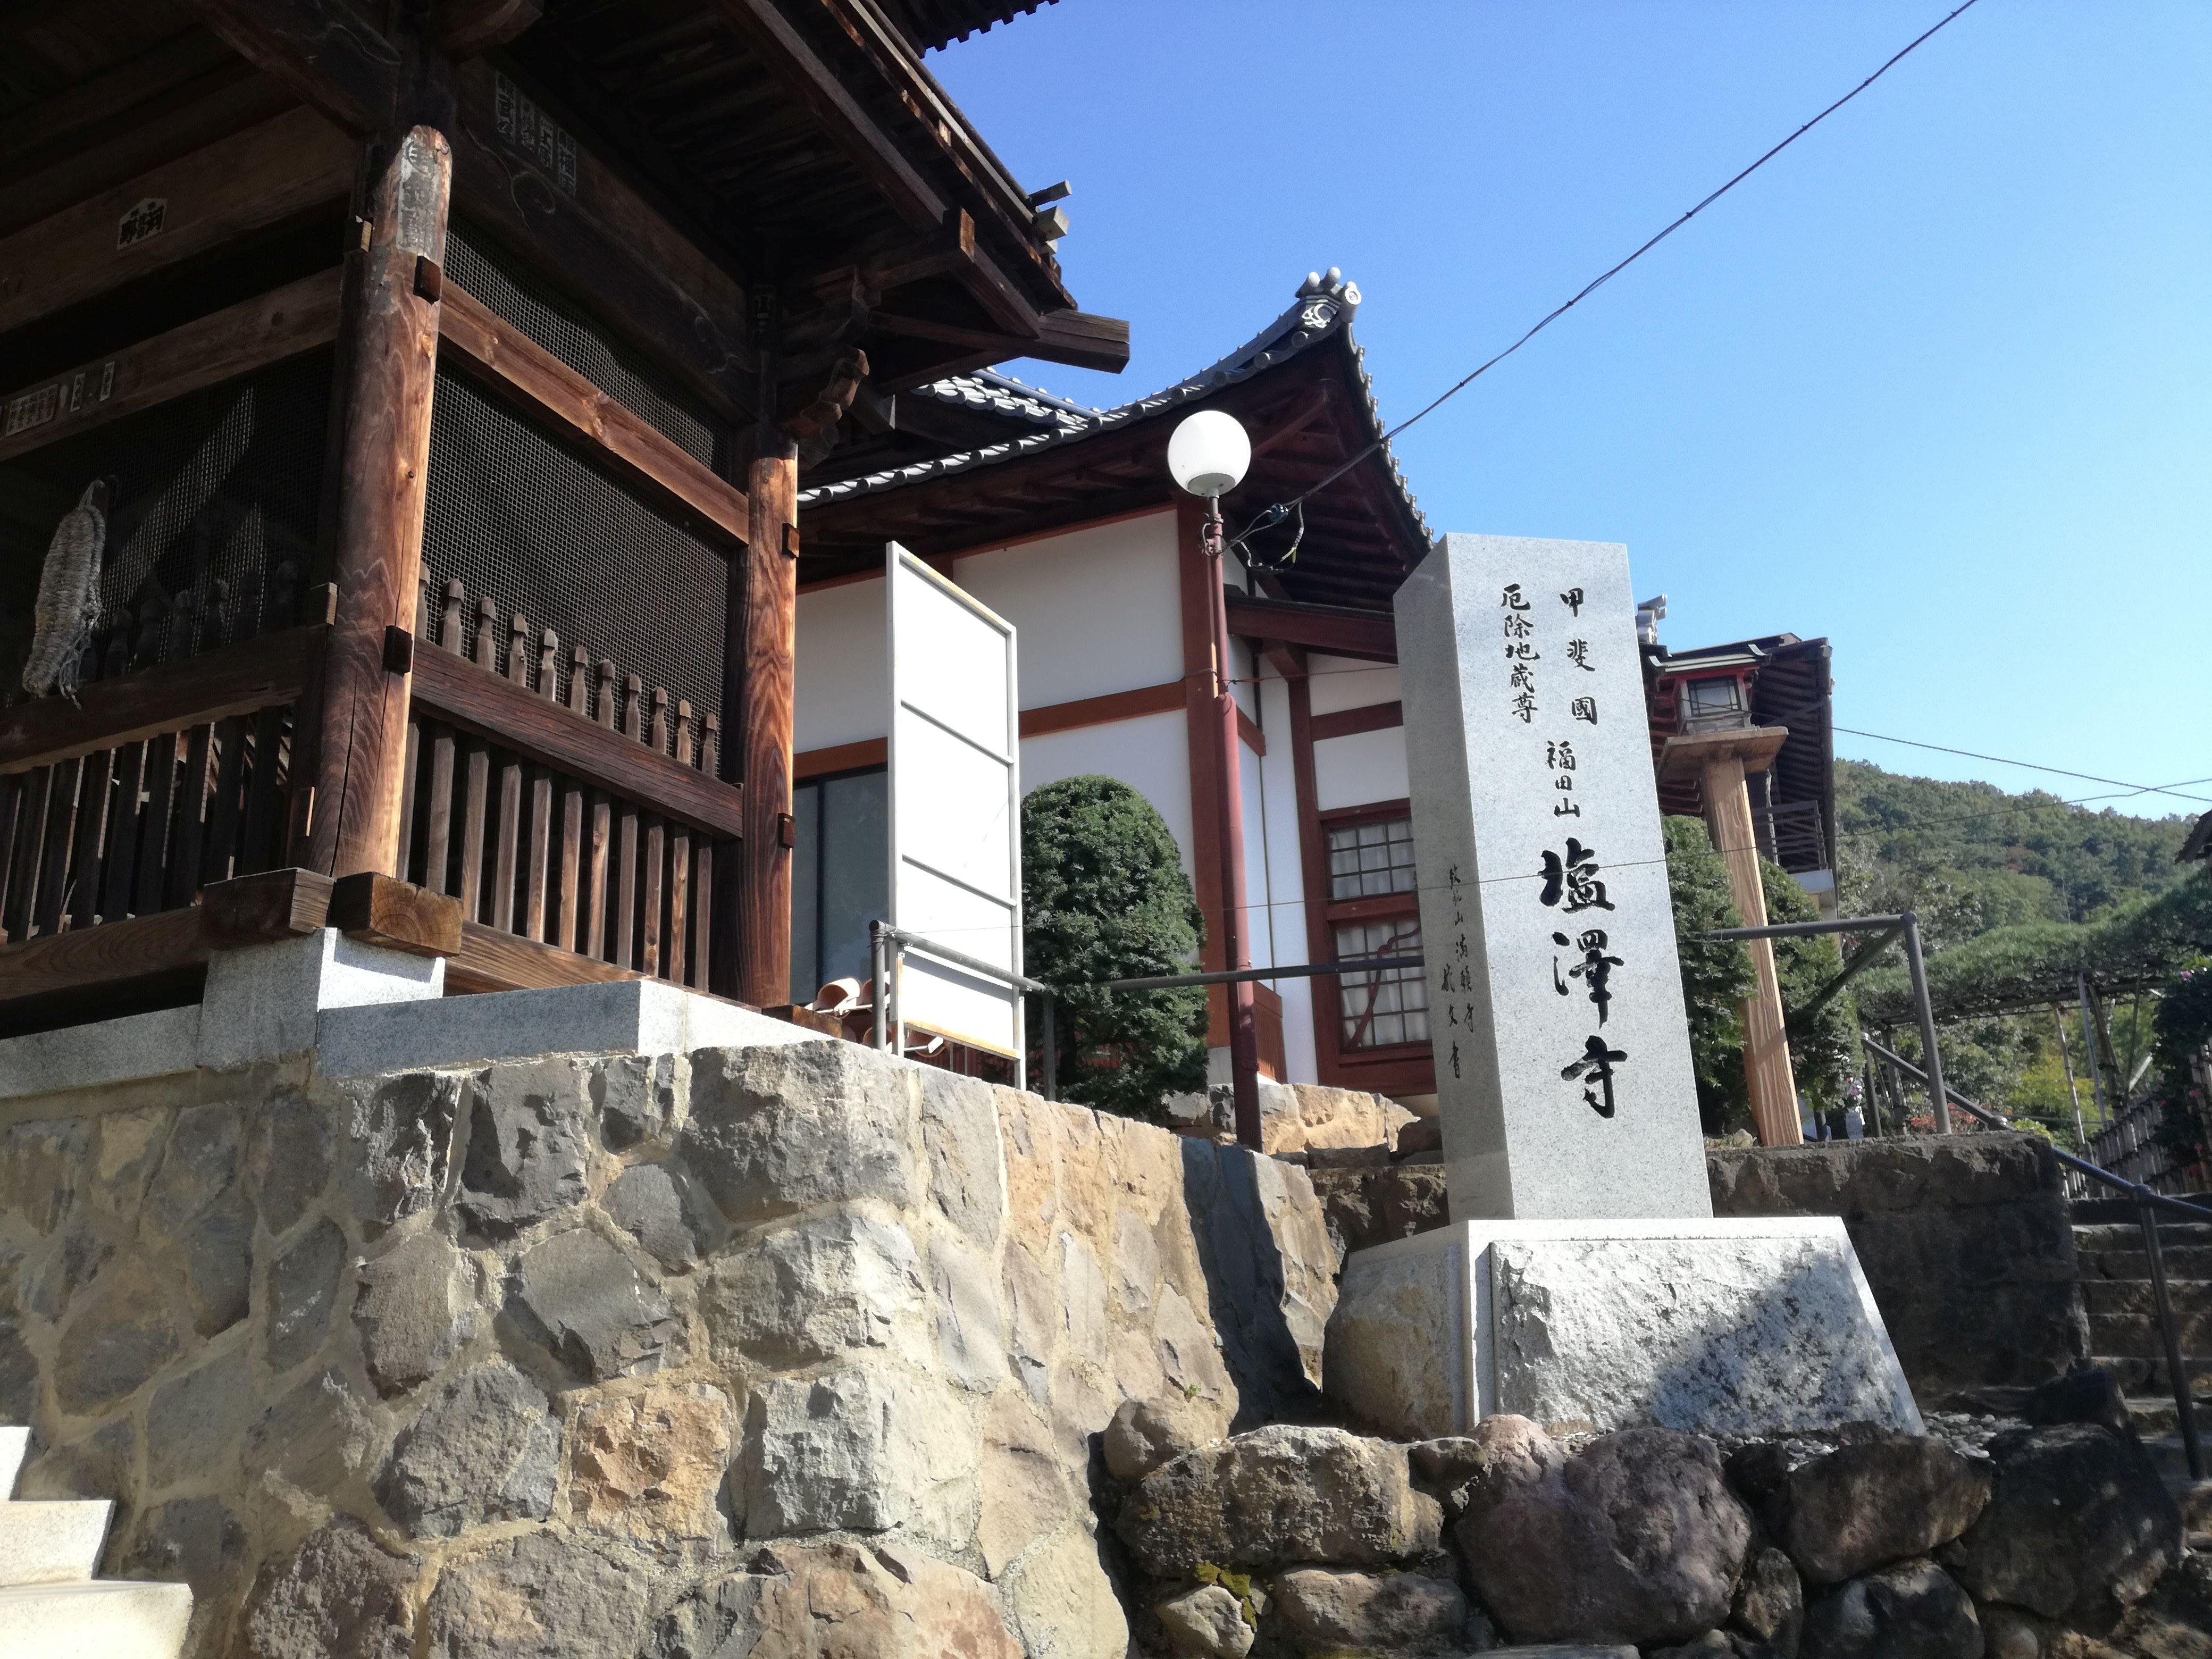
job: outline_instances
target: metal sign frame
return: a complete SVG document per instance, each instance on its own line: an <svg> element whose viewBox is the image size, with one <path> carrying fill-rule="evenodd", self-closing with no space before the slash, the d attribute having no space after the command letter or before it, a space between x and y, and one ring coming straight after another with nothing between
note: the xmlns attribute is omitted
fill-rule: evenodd
<svg viewBox="0 0 2212 1659"><path fill-rule="evenodd" d="M887 748L890 929L901 937L887 975L897 1053L904 1054L909 1015L931 1032L1014 1060L1017 1086L1026 1086L1022 935L1018 680L1016 628L894 541L886 544L886 619L890 690ZM1006 980L959 965L951 954L990 963L1004 954ZM984 920L945 927L942 917L954 910ZM992 841L1003 837L1003 866Z"/></svg>

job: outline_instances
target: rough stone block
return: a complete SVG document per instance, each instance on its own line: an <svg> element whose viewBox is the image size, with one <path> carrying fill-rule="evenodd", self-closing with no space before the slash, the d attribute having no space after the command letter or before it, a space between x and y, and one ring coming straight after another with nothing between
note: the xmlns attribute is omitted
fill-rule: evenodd
<svg viewBox="0 0 2212 1659"><path fill-rule="evenodd" d="M182 1352L184 1337L167 1291L143 1255L119 1257L94 1284L77 1305L59 1343L52 1377L56 1399L66 1412L87 1415L128 1395L152 1378Z"/></svg>
<svg viewBox="0 0 2212 1659"><path fill-rule="evenodd" d="M1840 1224L1815 1218L1765 1221L1467 1223L1352 1257L1331 1329L1330 1392L1381 1427L1413 1437L1456 1433L1492 1413L1518 1413L1564 1432L1649 1425L1747 1435L1870 1421L1917 1433L1921 1421Z"/></svg>
<svg viewBox="0 0 2212 1659"><path fill-rule="evenodd" d="M332 1147L325 1105L297 1091L282 1091L255 1117L249 1153L249 1168L255 1202L270 1233L282 1235L298 1222L326 1185L332 1170ZM107 1127L103 1122L103 1148Z"/></svg>
<svg viewBox="0 0 2212 1659"><path fill-rule="evenodd" d="M347 1259L347 1243L343 1231L327 1218L319 1223L279 1255L270 1268L266 1354L271 1370L283 1371L314 1356L326 1339Z"/></svg>
<svg viewBox="0 0 2212 1659"><path fill-rule="evenodd" d="M631 1235L666 1271L683 1272L696 1265L712 1231L702 1200L693 1194L690 1182L663 1164L641 1164L624 1170L609 1187L601 1201L611 1219Z"/></svg>
<svg viewBox="0 0 2212 1659"><path fill-rule="evenodd" d="M1003 1613L1030 1659L1124 1659L1130 1647L1126 1618L1101 1559L1098 1542L1080 1527L1071 1527L1036 1542L999 1577L997 1582Z"/></svg>
<svg viewBox="0 0 2212 1659"><path fill-rule="evenodd" d="M1453 1535L1479 1596L1510 1638L1525 1641L1680 1642L1726 1620L1751 1537L1751 1518L1726 1487L1717 1448L1702 1437L1662 1429L1632 1430L1601 1437L1578 1456L1568 1457L1525 1419L1498 1418L1483 1424L1480 1436L1498 1454L1474 1486Z"/></svg>
<svg viewBox="0 0 2212 1659"><path fill-rule="evenodd" d="M1277 1425L1182 1454L1146 1476L1123 1503L1115 1528L1145 1571L1161 1578L1185 1575L1203 1563L1252 1567L1285 1560L1348 1565L1388 1565L1436 1549L1443 1518L1437 1503L1411 1486L1405 1448L1331 1429Z"/></svg>
<svg viewBox="0 0 2212 1659"><path fill-rule="evenodd" d="M1988 1464L1969 1461L1943 1442L1925 1437L1882 1436L1853 1441L1795 1468L1783 1483L1783 1543L1807 1581L1830 1585L1893 1561L1929 1554L1963 1533L1981 1512L1990 1496L1991 1480Z"/></svg>
<svg viewBox="0 0 2212 1659"><path fill-rule="evenodd" d="M781 1048L702 1051L692 1055L690 1115L678 1150L727 1218L735 1223L756 1222L817 1204L872 1199L902 1207L912 1197L915 1177L912 1139L921 1068L852 1043L831 1040L805 1042Z"/></svg>
<svg viewBox="0 0 2212 1659"><path fill-rule="evenodd" d="M963 1510L972 1519L978 1445L966 1414L937 1389L896 1371L852 1370L810 1380L775 1378L764 1382L752 1395L746 1421L744 1456L745 1530L756 1538L831 1530L874 1532L904 1526L939 1538L958 1531Z"/></svg>
<svg viewBox="0 0 2212 1659"><path fill-rule="evenodd" d="M728 1527L716 1506L731 1454L730 1400L720 1390L705 1385L655 1385L641 1393L594 1401L580 1410L569 1437L568 1510L574 1522L659 1547L726 1535Z"/></svg>
<svg viewBox="0 0 2212 1659"><path fill-rule="evenodd" d="M410 1559L386 1553L350 1521L339 1520L313 1533L289 1554L271 1559L261 1571L248 1601L245 1626L246 1649L252 1659L410 1659L414 1625L411 1590L418 1568Z"/></svg>
<svg viewBox="0 0 2212 1659"><path fill-rule="evenodd" d="M432 1377L475 1333L480 1314L474 1291L475 1277L466 1256L441 1234L428 1232L413 1234L363 1265L353 1312L368 1374L381 1392L389 1395L418 1385Z"/></svg>
<svg viewBox="0 0 2212 1659"><path fill-rule="evenodd" d="M559 1431L543 1393L515 1368L501 1361L465 1372L433 1395L415 1421L399 1437L376 1484L377 1498L389 1513L416 1534L449 1537L470 1526L509 1519L544 1519L550 1510L556 1473Z"/></svg>
<svg viewBox="0 0 2212 1659"><path fill-rule="evenodd" d="M899 1326L919 1316L924 1289L919 1261L906 1229L848 1212L810 1217L763 1236L749 1237L741 1249L718 1265L702 1304L716 1343L758 1364L788 1369L890 1343Z"/></svg>
<svg viewBox="0 0 2212 1659"><path fill-rule="evenodd" d="M146 1411L148 1486L156 1492L189 1481L202 1482L223 1477L233 1460L228 1454L258 1415L255 1369L250 1344L241 1341L191 1370L163 1383L153 1393Z"/></svg>
<svg viewBox="0 0 2212 1659"><path fill-rule="evenodd" d="M996 1243L1006 1209L1006 1179L994 1091L987 1085L932 1067L924 1069L921 1082L921 1109L924 1145L928 1160L931 1196L939 1212L976 1243L987 1249Z"/></svg>
<svg viewBox="0 0 2212 1659"><path fill-rule="evenodd" d="M297 1384L267 1409L248 1433L241 1450L250 1480L273 1478L313 1500L335 1491L367 1468L380 1446L380 1431L363 1401L356 1398L343 1376L327 1368Z"/></svg>
<svg viewBox="0 0 2212 1659"><path fill-rule="evenodd" d="M647 1632L647 1583L633 1561L610 1556L578 1538L539 1533L509 1540L446 1566L424 1611L431 1651L443 1659L564 1659L580 1654L628 1655L635 1652Z"/></svg>
<svg viewBox="0 0 2212 1659"><path fill-rule="evenodd" d="M583 1199L588 1156L586 1082L577 1066L562 1057L528 1063L494 1066L476 1079L471 1089L459 1210L471 1228L495 1238L510 1238L539 1220L572 1208Z"/></svg>
<svg viewBox="0 0 2212 1659"><path fill-rule="evenodd" d="M620 1152L665 1134L676 1122L680 1105L676 1079L678 1057L668 1054L620 1055L593 1062L587 1069L586 1083L592 1105L599 1122L601 1139L611 1150Z"/></svg>
<svg viewBox="0 0 2212 1659"><path fill-rule="evenodd" d="M811 1547L779 1543L761 1550L744 1571L707 1581L689 1594L659 1622L640 1659L706 1659L709 1656L835 1655L842 1659L1023 1659L1023 1649L1008 1634L987 1586L966 1571L902 1550L836 1543ZM1093 1647L1031 1648L1030 1659L1109 1659L1109 1652Z"/></svg>
<svg viewBox="0 0 2212 1659"><path fill-rule="evenodd" d="M1984 1653L1984 1640L1973 1602L1959 1584L1932 1564L1923 1560L1902 1563L1849 1582L1814 1599L1808 1607L1801 1647L1802 1659L1978 1659Z"/></svg>
<svg viewBox="0 0 2212 1659"><path fill-rule="evenodd" d="M2090 1628L2106 1628L2123 1608L2144 1596L2180 1553L2180 1512L2142 1446L2095 1425L2064 1425L2014 1431L1996 1437L1989 1448L1996 1469L1993 1493L1976 1522L1939 1558L1966 1588L1982 1600L2002 1601Z"/></svg>
<svg viewBox="0 0 2212 1659"><path fill-rule="evenodd" d="M658 1370L678 1328L673 1312L660 1290L638 1272L621 1250L589 1228L577 1227L553 1236L521 1255L508 1281L506 1306L508 1316L574 1371L593 1381Z"/></svg>
<svg viewBox="0 0 2212 1659"><path fill-rule="evenodd" d="M349 1144L340 1160L340 1185L347 1206L374 1233L434 1205L447 1184L464 1079L455 1073L409 1073L348 1084L342 1097Z"/></svg>

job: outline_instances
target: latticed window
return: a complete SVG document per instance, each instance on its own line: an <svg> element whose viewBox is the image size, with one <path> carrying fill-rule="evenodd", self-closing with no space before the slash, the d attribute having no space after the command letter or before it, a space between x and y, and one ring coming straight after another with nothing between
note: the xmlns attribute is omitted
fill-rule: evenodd
<svg viewBox="0 0 2212 1659"><path fill-rule="evenodd" d="M1410 817L1395 817L1330 829L1328 837L1332 901L1338 901L1415 890L1414 853Z"/></svg>
<svg viewBox="0 0 2212 1659"><path fill-rule="evenodd" d="M1347 1050L1425 1041L1429 1035L1428 996L1424 970L1417 967L1340 975L1339 983L1342 1025L1341 1047ZM1334 930L1337 960L1345 962L1419 955L1422 947L1419 919L1409 916L1337 926Z"/></svg>

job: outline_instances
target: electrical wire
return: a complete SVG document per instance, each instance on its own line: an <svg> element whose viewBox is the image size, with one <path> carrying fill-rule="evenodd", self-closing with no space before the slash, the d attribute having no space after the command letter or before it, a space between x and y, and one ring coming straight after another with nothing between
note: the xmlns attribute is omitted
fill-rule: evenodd
<svg viewBox="0 0 2212 1659"><path fill-rule="evenodd" d="M1844 94L1636 249L1539 320L1510 346L1478 367L1413 416L1392 428L1316 483L1287 501L1269 507L1260 516L1269 523L1279 523L1289 512L1386 446L1391 439L1425 416L1489 370L1518 351L1543 330L1674 233L1833 113L1863 93L1895 65L1978 1L1965 1L1894 54L1850 91ZM1243 534L1264 526L1257 520Z"/></svg>
<svg viewBox="0 0 2212 1659"><path fill-rule="evenodd" d="M1838 726L1832 727L1835 732L1913 747L2109 785L2136 793L2163 793L2206 805L2212 805L2212 798L2180 794L2174 786L2140 786L2130 781L1967 750Z"/></svg>

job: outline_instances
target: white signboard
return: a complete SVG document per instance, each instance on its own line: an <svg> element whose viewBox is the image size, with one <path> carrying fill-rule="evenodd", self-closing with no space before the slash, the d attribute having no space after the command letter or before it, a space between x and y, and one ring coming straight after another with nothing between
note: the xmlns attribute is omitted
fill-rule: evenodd
<svg viewBox="0 0 2212 1659"><path fill-rule="evenodd" d="M1022 971L1018 686L1015 628L897 544L886 547L890 710L889 726L890 919L892 927L1018 975ZM1009 986L929 956L925 947L907 945L890 1002L897 1020L981 1049L1018 1058L1023 1054L1023 999Z"/></svg>
<svg viewBox="0 0 2212 1659"><path fill-rule="evenodd" d="M1711 1212L1681 991L1625 548L1616 545L1450 534L1442 538L1395 597L1426 975L1449 1200L1455 1218L1705 1218Z"/></svg>

